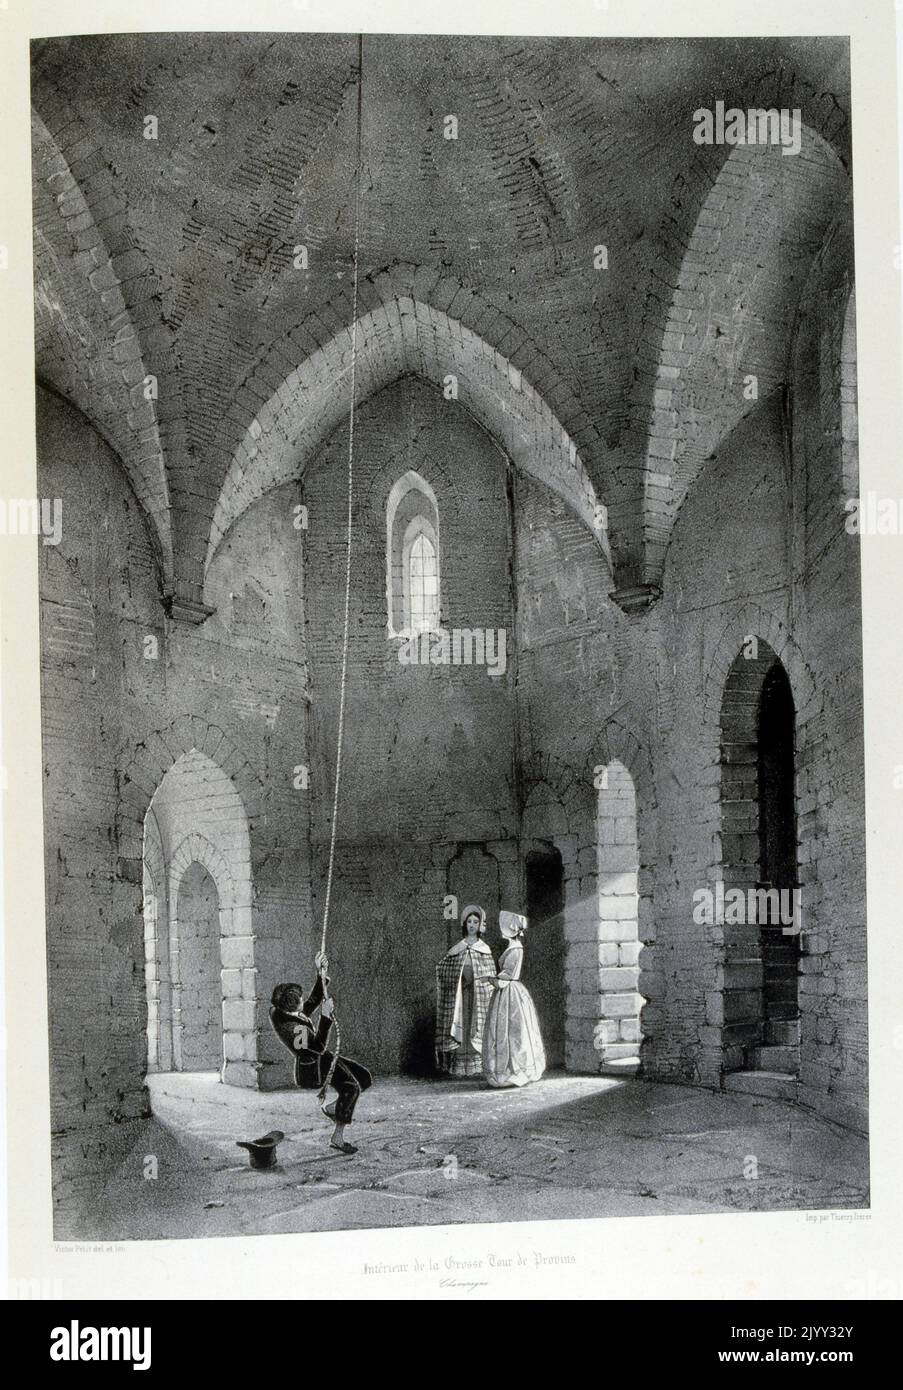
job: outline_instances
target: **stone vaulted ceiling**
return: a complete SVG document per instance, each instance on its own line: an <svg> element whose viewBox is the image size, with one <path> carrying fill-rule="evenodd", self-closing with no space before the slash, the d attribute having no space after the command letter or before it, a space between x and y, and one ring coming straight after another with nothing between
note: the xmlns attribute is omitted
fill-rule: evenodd
<svg viewBox="0 0 903 1390"><path fill-rule="evenodd" d="M591 525L601 502L608 522L599 535L619 591L655 589L676 510L708 455L749 406L737 384L754 372L763 396L785 381L797 305L811 264L835 224L850 217L849 106L846 41L625 41L364 37L359 316L367 365L359 380L359 397L405 371L458 373L460 397L512 458L561 493ZM166 594L201 613L206 563L236 515L267 487L301 474L311 447L348 414L336 385L347 372L355 218L358 43L356 36L255 35L94 36L39 41L33 50L37 358L40 377L90 417L119 455L153 527ZM799 156L766 147L699 146L692 140L694 109L727 106L800 108L805 130ZM458 119L458 140L444 139L444 119ZM606 247L607 269L594 268L594 247ZM157 139L144 138L147 116L157 117Z"/></svg>

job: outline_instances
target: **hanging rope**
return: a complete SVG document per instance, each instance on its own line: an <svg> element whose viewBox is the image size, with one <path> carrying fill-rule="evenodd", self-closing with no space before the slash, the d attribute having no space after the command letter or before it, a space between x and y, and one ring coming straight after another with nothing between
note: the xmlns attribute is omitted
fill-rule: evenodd
<svg viewBox="0 0 903 1390"><path fill-rule="evenodd" d="M350 375L351 393L349 416L347 475L346 542L344 616L335 780L326 885L320 949L321 956L325 956L334 870L341 777L342 772L350 619L350 602L352 547L353 467L358 319L359 260L361 211L362 161L362 95L363 67L362 60L363 34L358 37L358 65L355 214ZM335 1038L330 1067L319 1093L323 1099L333 1077L341 1045L341 1032L334 1013L332 1021ZM325 972L321 968L325 993Z"/></svg>

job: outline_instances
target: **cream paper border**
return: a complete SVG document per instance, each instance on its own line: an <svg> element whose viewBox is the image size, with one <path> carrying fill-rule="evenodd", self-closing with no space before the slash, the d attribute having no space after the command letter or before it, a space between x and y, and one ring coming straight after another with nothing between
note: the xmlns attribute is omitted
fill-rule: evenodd
<svg viewBox="0 0 903 1390"><path fill-rule="evenodd" d="M98 1245L53 1243L51 1225L36 545L29 537L0 540L0 754L9 770L3 822L11 1275L59 1296L97 1298L291 1298L316 1296L371 1299L512 1298L900 1298L903 1293L901 1150L903 1146L903 962L901 800L892 775L903 762L903 538L876 538L862 543L869 933L872 1209L870 1213L791 1213L623 1218ZM851 35L861 489L903 498L898 146L893 0L762 0L758 3L657 0L379 0L156 0L148 6L116 0L0 0L0 242L9 247L9 269L0 272L0 464L4 496L35 496L35 472L28 38L64 33L210 30L551 34L610 36ZM444 1276L479 1283L473 1294L440 1286ZM469 1273L448 1263L481 1260Z"/></svg>

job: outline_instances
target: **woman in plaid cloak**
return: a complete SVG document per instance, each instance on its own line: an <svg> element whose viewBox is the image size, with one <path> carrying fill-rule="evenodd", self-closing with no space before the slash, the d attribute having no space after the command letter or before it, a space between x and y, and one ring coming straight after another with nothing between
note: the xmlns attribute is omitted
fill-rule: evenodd
<svg viewBox="0 0 903 1390"><path fill-rule="evenodd" d="M477 905L467 905L462 914L462 939L454 945L437 967L436 1065L439 1071L456 1076L482 1076L482 1038L496 970L491 951L482 938L486 930L486 911Z"/></svg>

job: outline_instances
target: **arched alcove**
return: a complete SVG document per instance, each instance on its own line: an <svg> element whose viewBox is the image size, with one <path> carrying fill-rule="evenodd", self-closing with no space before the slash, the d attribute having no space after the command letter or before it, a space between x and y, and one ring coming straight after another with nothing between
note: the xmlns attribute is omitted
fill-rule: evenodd
<svg viewBox="0 0 903 1390"><path fill-rule="evenodd" d="M447 950L460 939L460 913L467 904L474 903L484 908L487 914L487 923L491 928L497 920L500 907L500 880L498 860L482 843L461 843L446 867L446 883L448 895L456 900L457 914L447 922Z"/></svg>
<svg viewBox="0 0 903 1390"><path fill-rule="evenodd" d="M798 1069L799 1027L798 984L799 952L799 915L794 911L798 858L795 800L796 715L790 681L780 660L768 643L751 636L732 664L724 689L721 718L721 805L722 883L716 884L715 919L723 928L723 1049L725 1070L763 1070L793 1073Z"/></svg>
<svg viewBox="0 0 903 1390"><path fill-rule="evenodd" d="M193 748L176 760L162 778L145 815L143 842L146 976L148 991L148 1070L217 1070L228 1084L256 1087L258 1054L255 946L251 917L250 843L244 806L231 780L209 756Z"/></svg>

